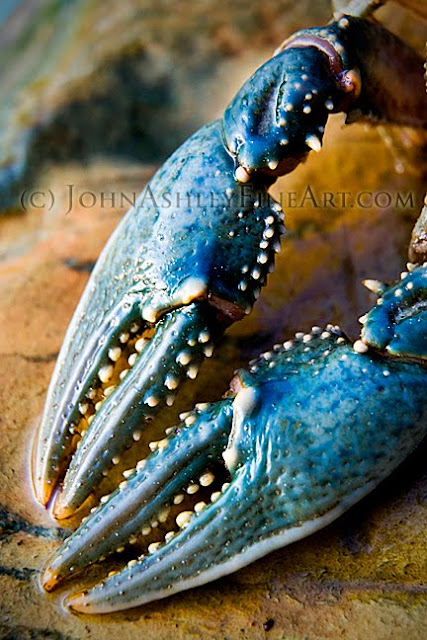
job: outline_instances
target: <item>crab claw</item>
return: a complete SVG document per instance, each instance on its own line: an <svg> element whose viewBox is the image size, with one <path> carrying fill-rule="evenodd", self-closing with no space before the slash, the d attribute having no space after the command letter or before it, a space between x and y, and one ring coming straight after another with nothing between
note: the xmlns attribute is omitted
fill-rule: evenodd
<svg viewBox="0 0 427 640"><path fill-rule="evenodd" d="M44 574L44 587L50 589L61 579L87 563L96 561L117 548L117 534L122 545L150 524L153 514L172 508L178 492L180 512L165 515L165 529L170 531L148 547L148 555L132 559L126 567L90 589L70 596L65 603L71 610L89 613L103 613L137 606L208 582L232 572L266 554L316 531L332 521L371 490L396 467L421 440L427 429L427 411L424 392L427 373L426 364L402 362L374 353L358 353L337 328L328 327L324 332L315 327L309 335L297 334L296 340L277 345L254 362L248 371L239 371L232 382L230 395L218 403L203 407L187 416L186 423L170 436L165 446L147 459L142 468L132 472L126 484L107 499L58 550ZM207 500L202 491L215 489L214 482L220 487ZM202 477L208 478L208 487L203 487Z"/></svg>
<svg viewBox="0 0 427 640"><path fill-rule="evenodd" d="M114 233L100 257L68 330L51 383L34 456L34 482L37 499L45 505L60 481L74 452L79 445L54 506L54 515L59 518L67 517L79 508L125 450L139 437L145 423L173 401L177 388L186 377L194 378L203 358L211 355L215 340L229 324L249 313L273 265L283 227L283 214L261 185L255 190L249 184L242 195L234 177L235 164L223 143L222 124L218 121L198 131L164 164Z"/></svg>

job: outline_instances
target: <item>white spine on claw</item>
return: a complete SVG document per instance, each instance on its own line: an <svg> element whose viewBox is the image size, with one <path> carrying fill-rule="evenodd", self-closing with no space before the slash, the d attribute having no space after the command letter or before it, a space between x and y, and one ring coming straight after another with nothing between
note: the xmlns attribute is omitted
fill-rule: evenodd
<svg viewBox="0 0 427 640"><path fill-rule="evenodd" d="M237 393L233 403L233 418L231 431L227 446L222 455L227 468L233 473L238 463L238 451L237 446L242 434L243 423L245 418L249 417L253 412L258 402L257 391L252 387L246 387Z"/></svg>

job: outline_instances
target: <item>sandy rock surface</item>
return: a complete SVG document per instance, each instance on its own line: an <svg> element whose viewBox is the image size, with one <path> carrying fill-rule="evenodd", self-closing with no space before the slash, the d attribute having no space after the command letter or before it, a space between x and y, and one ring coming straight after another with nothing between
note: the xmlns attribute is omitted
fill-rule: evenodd
<svg viewBox="0 0 427 640"><path fill-rule="evenodd" d="M66 533L33 499L29 470L33 438L52 370L66 329L97 256L126 209L118 194L138 193L155 170L156 156L150 161L138 162L129 159L93 158L84 166L72 157L64 163L52 162L38 173L35 184L41 191L52 190L54 205L28 207L28 212L1 217L0 221L0 639L14 640L48 638L53 640L160 639L177 638L322 640L344 638L351 640L422 640L427 622L426 550L425 533L427 527L425 443L374 493L331 526L305 540L274 553L235 574L208 585L141 608L102 617L69 615L61 608L61 600L78 579L48 597L39 590L38 577L44 563ZM196 383L170 415L172 425L179 411L199 401L218 399L226 389L235 369L272 344L289 338L296 331L332 322L356 339L359 329L357 318L371 306L375 297L360 285L366 276L392 281L404 268L411 229L423 202L422 172L399 156L396 173L396 159L378 132L356 125L343 129L341 116L335 116L327 127L324 150L274 187L273 193L282 200L289 231L275 270L251 315L230 329L212 360L206 362ZM265 49L281 41L281 28L276 25L272 36L258 35L256 56L245 46L236 58L227 59L216 73L229 79L234 70L236 90L248 69L262 61ZM389 206L382 195L375 206L358 207L355 199L363 192L392 194ZM78 195L89 191L97 196L92 207ZM208 113L202 100L194 107L199 119ZM290 32L309 23L308 16L298 24L290 21ZM69 214L69 184L73 184L75 197ZM342 206L341 192L351 192L347 208ZM116 192L115 204L100 196ZM218 3L225 23L228 12ZM327 204L325 193L335 196Z"/></svg>

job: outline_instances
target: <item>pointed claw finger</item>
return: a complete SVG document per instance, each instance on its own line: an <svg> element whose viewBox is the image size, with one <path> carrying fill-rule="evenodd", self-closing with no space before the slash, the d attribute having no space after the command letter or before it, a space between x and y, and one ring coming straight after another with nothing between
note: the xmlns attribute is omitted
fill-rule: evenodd
<svg viewBox="0 0 427 640"><path fill-rule="evenodd" d="M231 424L232 397L211 405L207 405L185 417L184 422L168 435L163 446L159 446L149 457L138 464L135 470L126 472L126 478L115 492L94 509L75 532L60 546L43 573L42 584L46 590L52 590L62 579L109 554L139 537L145 538L149 533L154 521L174 526L174 518L178 519L179 513L186 509L185 493L191 505L198 499L199 486L208 488L214 480L213 474L205 470L216 461L221 464L221 452L225 447ZM172 524L169 517L171 511Z"/></svg>
<svg viewBox="0 0 427 640"><path fill-rule="evenodd" d="M138 354L130 371L113 392L104 402L86 433L70 464L64 480L62 491L58 493L54 507L54 515L58 518L68 517L80 507L114 464L118 463L124 451L138 439L147 421L151 420L168 405L171 395L186 378L194 378L205 356L206 349L212 342L213 333L209 326L208 315L209 310L206 301L201 301L168 313L158 324L151 339Z"/></svg>
<svg viewBox="0 0 427 640"><path fill-rule="evenodd" d="M40 583L43 589L48 592L52 591L56 587L60 580L58 576L51 568L47 567L43 572L40 578Z"/></svg>
<svg viewBox="0 0 427 640"><path fill-rule="evenodd" d="M33 469L33 482L37 500L44 505L48 503L79 441L81 432L87 429L95 411L95 404L104 397L104 390L111 385L113 370L113 361L110 356L117 357L117 351L110 353L109 343L114 345L120 342L120 336L137 322L140 328L138 301L136 297L132 302L126 301L114 307L112 311L106 314L86 342L78 343L79 352L67 359L67 354L61 352L49 389L45 410L35 443L32 463ZM69 336L77 332L79 327L78 313L69 330Z"/></svg>

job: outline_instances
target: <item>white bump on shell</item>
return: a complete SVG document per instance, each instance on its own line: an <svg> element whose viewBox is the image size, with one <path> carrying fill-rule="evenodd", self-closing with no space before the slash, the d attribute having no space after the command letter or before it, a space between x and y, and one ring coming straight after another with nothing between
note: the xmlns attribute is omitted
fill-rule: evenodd
<svg viewBox="0 0 427 640"><path fill-rule="evenodd" d="M189 353L184 351L177 355L176 362L184 366L188 365L191 359L191 357Z"/></svg>
<svg viewBox="0 0 427 640"><path fill-rule="evenodd" d="M98 376L100 380L104 383L108 381L111 377L113 373L113 366L111 365L105 365L100 368L100 369L98 373Z"/></svg>
<svg viewBox="0 0 427 640"><path fill-rule="evenodd" d="M250 176L249 174L243 166L238 166L235 172L235 177L237 181L241 183L245 183L249 181L250 180Z"/></svg>
<svg viewBox="0 0 427 640"><path fill-rule="evenodd" d="M209 486L214 481L215 477L213 473L209 472L208 472L200 476L199 482L200 480L200 485L204 487Z"/></svg>
<svg viewBox="0 0 427 640"><path fill-rule="evenodd" d="M158 405L159 401L159 400L156 396L152 395L144 399L144 403L151 407L154 407Z"/></svg>
<svg viewBox="0 0 427 640"><path fill-rule="evenodd" d="M201 502L196 503L194 507L194 511L197 515L199 513L207 506L205 502L203 501L199 501Z"/></svg>
<svg viewBox="0 0 427 640"><path fill-rule="evenodd" d="M122 351L120 347L114 347L109 349L108 354L109 358L114 362L115 362L120 358Z"/></svg>
<svg viewBox="0 0 427 640"><path fill-rule="evenodd" d="M179 385L179 379L174 376L170 374L166 376L165 382L165 386L170 390L175 390Z"/></svg>
<svg viewBox="0 0 427 640"><path fill-rule="evenodd" d="M356 353L362 354L366 353L369 349L368 345L361 340L357 340L353 345L353 348Z"/></svg>
<svg viewBox="0 0 427 640"><path fill-rule="evenodd" d="M179 528L183 528L188 525L193 515L193 511L184 511L180 513L179 513L176 518L176 522Z"/></svg>
<svg viewBox="0 0 427 640"><path fill-rule="evenodd" d="M199 489L199 485L197 484L192 484L188 486L186 491L187 491L188 494L191 495L195 494Z"/></svg>
<svg viewBox="0 0 427 640"><path fill-rule="evenodd" d="M129 356L128 361L128 363L130 367L133 367L135 365L138 355L137 353L133 353Z"/></svg>
<svg viewBox="0 0 427 640"><path fill-rule="evenodd" d="M187 373L187 377L194 380L197 376L199 370L198 366L194 365L191 365L188 369Z"/></svg>

